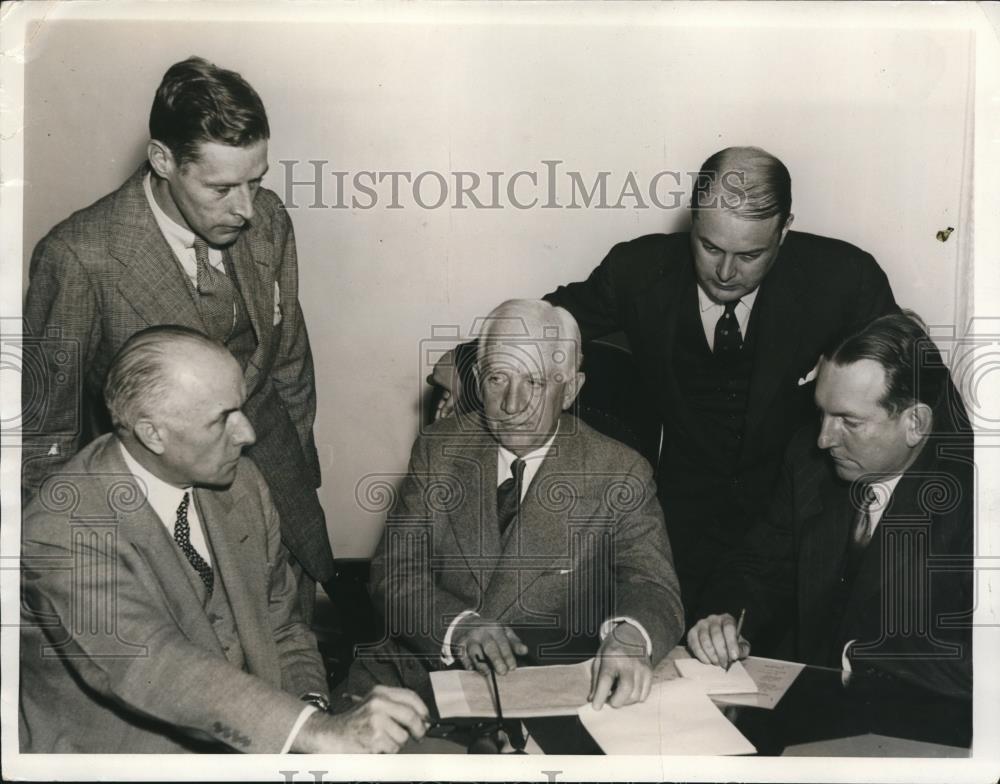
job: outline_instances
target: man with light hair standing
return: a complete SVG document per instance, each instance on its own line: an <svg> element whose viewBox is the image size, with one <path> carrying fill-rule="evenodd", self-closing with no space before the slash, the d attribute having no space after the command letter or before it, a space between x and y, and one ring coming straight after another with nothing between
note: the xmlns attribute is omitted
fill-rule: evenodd
<svg viewBox="0 0 1000 784"><path fill-rule="evenodd" d="M812 413L812 383L821 349L834 335L896 308L885 274L868 253L839 240L793 231L791 178L783 162L756 147L731 147L713 154L702 166L691 193L691 232L649 235L616 245L586 280L559 287L544 298L572 312L586 341L621 331L627 337L652 415L662 423L662 445L655 461L656 477L689 622L693 621L699 598L719 556L732 550L767 506L788 441ZM435 369L434 380L451 389L461 388L461 377L452 371L470 362L449 356ZM447 411L456 401L452 394L442 406Z"/></svg>
<svg viewBox="0 0 1000 784"><path fill-rule="evenodd" d="M476 375L484 404L482 420L452 417L437 422L414 443L409 468L390 513L372 565L373 604L386 621L385 638L375 650L361 651L350 674L353 684L401 683L420 691L428 688L428 671L455 664L503 676L534 650L533 660L547 664L563 648L591 640L596 651L589 698L595 707L617 707L645 699L651 687L652 669L679 639L684 618L651 469L637 452L596 432L568 412L583 385L579 329L569 312L542 301L511 300L492 311L480 336Z"/></svg>
<svg viewBox="0 0 1000 784"><path fill-rule="evenodd" d="M22 752L66 753L287 752L390 752L424 733L427 709L412 692L379 687L338 715L330 715L324 667L313 634L301 617L295 579L280 537L278 514L260 470L240 453L257 438L245 413L246 387L240 366L223 345L187 327L159 326L132 335L110 365L104 394L116 432L99 437L47 479L25 511L22 528L22 614L20 660L19 746Z"/></svg>

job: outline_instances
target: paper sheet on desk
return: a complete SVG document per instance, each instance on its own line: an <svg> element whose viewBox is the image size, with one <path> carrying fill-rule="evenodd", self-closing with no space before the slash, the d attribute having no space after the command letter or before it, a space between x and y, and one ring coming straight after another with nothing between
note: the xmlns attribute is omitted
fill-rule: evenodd
<svg viewBox="0 0 1000 784"><path fill-rule="evenodd" d="M718 666L705 664L694 658L676 659L675 665L683 678L698 683L705 693L712 695L746 694L750 695L758 693L758 686L740 661L733 662L728 671Z"/></svg>
<svg viewBox="0 0 1000 784"><path fill-rule="evenodd" d="M522 667L497 678L504 718L526 718L575 714L580 706L586 703L590 687L592 659L578 664ZM449 670L430 673L435 702L441 718L474 717L491 717L495 715L491 688L484 676L475 671Z"/></svg>
<svg viewBox="0 0 1000 784"><path fill-rule="evenodd" d="M679 678L671 681L655 683L647 701L617 709L606 706L597 712L587 703L577 711L588 732L607 754L666 755L731 755L755 753L756 749L721 713L696 682Z"/></svg>
<svg viewBox="0 0 1000 784"><path fill-rule="evenodd" d="M718 703L736 705L742 705L773 709L805 666L801 663L757 657L749 657L742 662L747 673L755 682L759 690L757 694L713 694L712 698Z"/></svg>

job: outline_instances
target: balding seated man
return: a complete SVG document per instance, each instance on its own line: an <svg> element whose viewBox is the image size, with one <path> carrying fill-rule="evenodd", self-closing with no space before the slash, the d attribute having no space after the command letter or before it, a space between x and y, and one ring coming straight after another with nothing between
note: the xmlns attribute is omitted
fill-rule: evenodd
<svg viewBox="0 0 1000 784"><path fill-rule="evenodd" d="M138 332L125 343L110 366L104 393L116 430L95 440L42 485L40 493L25 510L22 528L22 609L19 738L21 752L111 753L220 752L390 752L425 733L427 709L412 692L380 687L339 716L324 712L328 699L324 670L314 636L300 618L294 577L280 538L279 521L262 475L240 451L255 441L255 432L241 409L247 396L240 366L224 346L189 328L165 326Z"/></svg>
<svg viewBox="0 0 1000 784"><path fill-rule="evenodd" d="M549 647L534 645L536 664L553 662L558 652L589 636L597 650L589 700L598 709L606 702L615 708L647 698L653 668L682 636L683 616L676 576L650 466L636 451L598 433L568 413L582 385L579 329L569 312L541 301L513 300L492 311L480 339L476 372L484 405L483 418L455 417L439 420L418 438L372 565L373 604L386 621L386 636L374 650L362 651L352 668L349 684L358 693L374 682L428 689L429 671L456 664L485 673L491 665L500 677L514 670L533 642L544 638Z"/></svg>

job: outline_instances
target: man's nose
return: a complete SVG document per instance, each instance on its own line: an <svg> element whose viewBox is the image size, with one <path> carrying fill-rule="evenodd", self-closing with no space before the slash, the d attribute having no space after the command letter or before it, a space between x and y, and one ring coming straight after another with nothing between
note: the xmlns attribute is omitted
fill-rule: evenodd
<svg viewBox="0 0 1000 784"><path fill-rule="evenodd" d="M717 266L717 277L722 283L726 283L734 277L736 271L735 260L732 255L726 254Z"/></svg>
<svg viewBox="0 0 1000 784"><path fill-rule="evenodd" d="M249 222L252 218L254 213L253 202L255 196L248 185L243 185L233 190L233 198L232 211L245 222Z"/></svg>
<svg viewBox="0 0 1000 784"><path fill-rule="evenodd" d="M821 423L820 431L817 442L817 446L821 449L828 450L837 444L837 434L835 422L831 417L824 416Z"/></svg>
<svg viewBox="0 0 1000 784"><path fill-rule="evenodd" d="M233 435L234 441L242 447L254 444L256 440L256 436L254 428L247 418L241 411L234 415L235 419Z"/></svg>
<svg viewBox="0 0 1000 784"><path fill-rule="evenodd" d="M513 382L508 385L503 398L502 407L504 413L511 415L519 413L525 409L531 396L526 392L525 384Z"/></svg>

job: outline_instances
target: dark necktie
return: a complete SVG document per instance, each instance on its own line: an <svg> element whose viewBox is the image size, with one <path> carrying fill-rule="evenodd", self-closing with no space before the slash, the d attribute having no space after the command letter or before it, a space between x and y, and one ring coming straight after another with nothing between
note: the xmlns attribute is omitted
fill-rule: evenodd
<svg viewBox="0 0 1000 784"><path fill-rule="evenodd" d="M861 504L854 521L851 533L851 537L848 548L846 575L848 579L852 580L857 571L864 553L872 539L871 522L871 505L876 499L876 494L870 485L865 485L862 491Z"/></svg>
<svg viewBox="0 0 1000 784"><path fill-rule="evenodd" d="M718 356L733 356L742 348L743 340L738 321L735 315L735 309L740 300L725 303L723 315L718 320L715 328L714 345L714 354Z"/></svg>
<svg viewBox="0 0 1000 784"><path fill-rule="evenodd" d="M190 499L190 494L185 492L182 500L177 510L174 532L174 539L202 580L209 594L213 593L214 575L212 567L204 560L191 543L190 538L190 529L188 521L188 510Z"/></svg>
<svg viewBox="0 0 1000 784"><path fill-rule="evenodd" d="M208 334L215 339L225 340L231 333L234 319L231 286L228 276L211 265L209 261L209 250L206 242L199 237L194 240L194 247L197 265L197 290L199 302L199 310L206 325Z"/></svg>
<svg viewBox="0 0 1000 784"><path fill-rule="evenodd" d="M525 463L522 459L518 458L511 465L512 476L506 479L497 489L497 508L499 529L502 536L518 514Z"/></svg>

